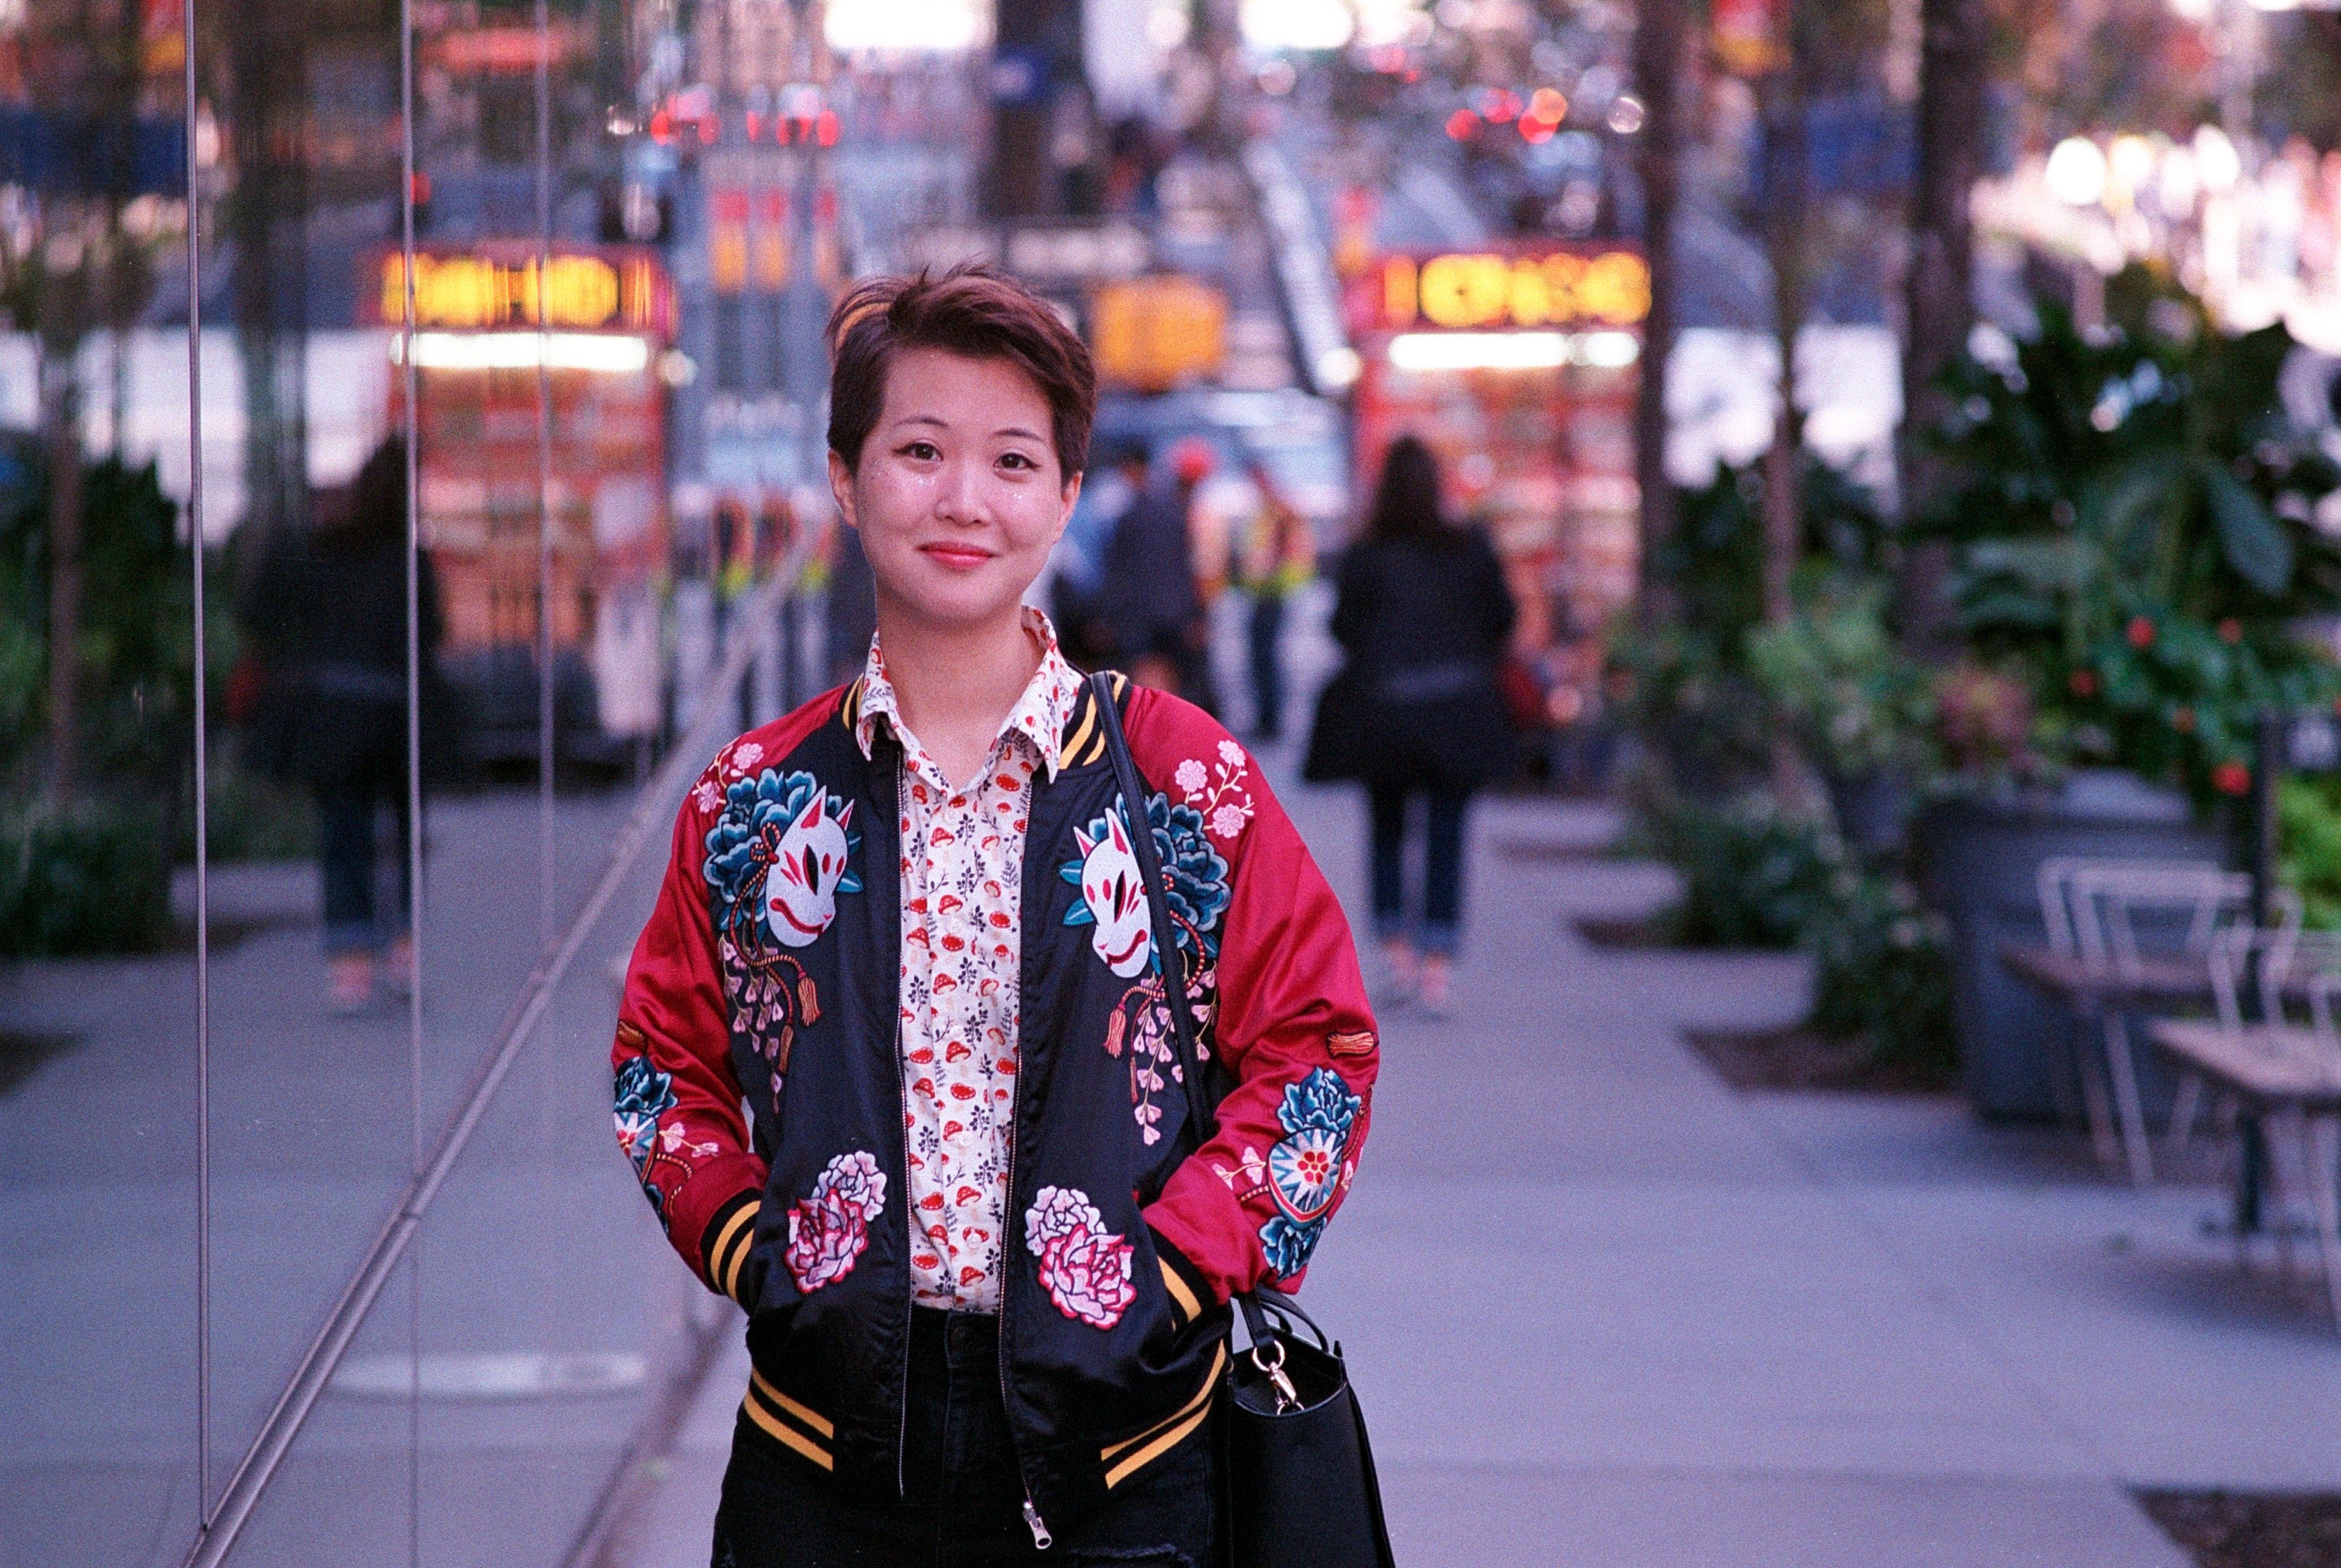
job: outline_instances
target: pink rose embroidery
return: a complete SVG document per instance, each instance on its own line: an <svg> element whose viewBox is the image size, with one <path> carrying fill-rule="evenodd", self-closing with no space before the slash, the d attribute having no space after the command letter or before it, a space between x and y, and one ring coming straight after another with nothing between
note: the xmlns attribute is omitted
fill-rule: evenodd
<svg viewBox="0 0 2341 1568"><path fill-rule="evenodd" d="M1100 1329L1112 1329L1136 1296L1131 1279L1133 1248L1120 1235L1104 1230L1101 1213L1081 1191L1051 1186L1041 1188L1026 1216L1025 1239L1038 1263L1040 1280L1061 1312L1068 1317Z"/></svg>
<svg viewBox="0 0 2341 1568"><path fill-rule="evenodd" d="M1203 790L1209 777L1200 761L1190 758L1182 762L1174 773L1174 780L1183 793L1190 796Z"/></svg>
<svg viewBox="0 0 2341 1568"><path fill-rule="evenodd" d="M1247 819L1243 808L1230 804L1223 804L1213 809L1210 818L1210 830L1220 838L1234 839L1241 834Z"/></svg>
<svg viewBox="0 0 2341 1568"><path fill-rule="evenodd" d="M832 1157L809 1194L790 1209L785 1262L801 1293L808 1293L849 1275L868 1242L868 1224L882 1211L886 1179L871 1153L855 1152Z"/></svg>

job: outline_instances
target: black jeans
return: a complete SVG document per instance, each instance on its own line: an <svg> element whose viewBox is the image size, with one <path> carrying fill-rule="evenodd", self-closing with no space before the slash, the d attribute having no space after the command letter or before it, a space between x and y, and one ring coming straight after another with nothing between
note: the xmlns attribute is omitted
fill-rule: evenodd
<svg viewBox="0 0 2341 1568"><path fill-rule="evenodd" d="M1100 1513L1054 1531L1051 1547L1040 1552L1023 1515L1024 1490L1016 1467L1001 1387L995 1317L914 1308L902 1500L875 1503L846 1496L824 1474L768 1437L743 1416L738 1424L714 1529L712 1568L1055 1568L1064 1563L1087 1568L1214 1568L1219 1492L1212 1422L1121 1487Z"/></svg>
<svg viewBox="0 0 2341 1568"><path fill-rule="evenodd" d="M1263 740L1274 740L1281 734L1284 688L1280 644L1285 608L1283 595L1266 590L1255 590L1251 598L1249 626L1249 663L1255 708L1255 732Z"/></svg>
<svg viewBox="0 0 2341 1568"><path fill-rule="evenodd" d="M403 769L351 782L315 785L320 821L320 851L326 950L333 954L375 952L388 936L403 933L412 899L410 846L412 828ZM396 817L397 905L384 923L376 910L377 804L387 798Z"/></svg>
<svg viewBox="0 0 2341 1568"><path fill-rule="evenodd" d="M1459 944L1463 834L1469 791L1443 784L1414 788L1385 781L1369 784L1371 832L1371 874L1374 927L1379 941L1410 940L1426 953L1452 957ZM1407 895L1406 845L1410 801L1419 795L1425 799L1427 821L1423 874L1420 904L1411 908Z"/></svg>

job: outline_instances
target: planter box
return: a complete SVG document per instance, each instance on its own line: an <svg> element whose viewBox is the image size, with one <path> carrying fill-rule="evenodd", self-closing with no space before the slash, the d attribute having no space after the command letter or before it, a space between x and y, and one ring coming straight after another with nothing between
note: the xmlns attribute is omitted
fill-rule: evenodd
<svg viewBox="0 0 2341 1568"><path fill-rule="evenodd" d="M1912 827L1921 888L1951 925L1955 1026L1966 1087L1977 1111L1989 1120L2047 1120L2072 1114L2080 1103L2073 1080L2073 1016L2004 968L1997 956L2002 944L2045 943L2036 878L2041 863L2056 856L2231 862L2227 834L2197 822L2185 797L2117 772L2077 772L2061 792L2029 796L1947 802L1927 809ZM2159 1077L2139 1033L2134 1033L2141 1072ZM2157 1083L2142 1084L2152 1100L2166 1099L2167 1091Z"/></svg>

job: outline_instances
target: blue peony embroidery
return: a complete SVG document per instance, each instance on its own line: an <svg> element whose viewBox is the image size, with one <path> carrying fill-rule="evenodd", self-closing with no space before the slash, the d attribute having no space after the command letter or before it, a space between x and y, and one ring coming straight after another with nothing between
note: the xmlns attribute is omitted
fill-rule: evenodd
<svg viewBox="0 0 2341 1568"><path fill-rule="evenodd" d="M659 1130L659 1115L677 1105L670 1074L654 1068L644 1054L628 1057L616 1071L613 1086L613 1116L619 1142L642 1178L644 1174Z"/></svg>
<svg viewBox="0 0 2341 1568"><path fill-rule="evenodd" d="M1227 861L1210 842L1201 814L1190 805L1170 804L1166 794L1157 794L1148 799L1147 811L1158 857L1164 870L1167 901L1180 946L1194 962L1216 958L1220 921L1230 902ZM1067 925L1088 924L1097 917L1078 894L1064 919ZM1083 861L1077 857L1061 866L1061 876L1078 889L1081 884ZM1108 830L1107 819L1102 815L1088 824L1083 833L1091 841L1105 839ZM1119 796L1113 810L1129 822Z"/></svg>
<svg viewBox="0 0 2341 1568"><path fill-rule="evenodd" d="M1350 1136L1364 1103L1335 1071L1320 1066L1286 1089L1277 1115L1286 1135L1270 1150L1267 1161L1270 1191L1280 1211L1261 1227L1260 1237L1270 1265L1280 1276L1289 1277L1305 1266L1318 1242L1338 1195Z"/></svg>
<svg viewBox="0 0 2341 1568"><path fill-rule="evenodd" d="M746 951L770 945L761 934L766 877L792 823L819 796L824 815L840 820L843 814L811 773L800 770L783 774L770 768L752 777L743 776L728 786L720 817L706 834L703 875L710 889L713 926ZM862 885L850 862L833 889L839 893L859 893ZM848 857L859 852L862 834L847 828Z"/></svg>

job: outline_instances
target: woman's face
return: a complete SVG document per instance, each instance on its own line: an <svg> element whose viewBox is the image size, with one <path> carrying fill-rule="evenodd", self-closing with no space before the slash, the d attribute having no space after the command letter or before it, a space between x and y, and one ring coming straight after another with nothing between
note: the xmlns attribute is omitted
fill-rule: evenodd
<svg viewBox="0 0 2341 1568"><path fill-rule="evenodd" d="M834 451L830 457L832 485L844 519L860 533L882 610L939 630L962 630L1018 617L1018 606L1067 524L1080 487L1080 475L1063 475L1054 449L1050 405L1031 376L1008 360L971 358L936 349L915 347L893 358L879 417L851 469Z"/></svg>

